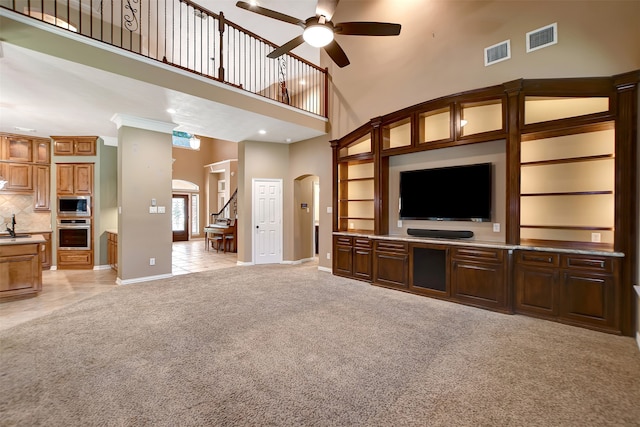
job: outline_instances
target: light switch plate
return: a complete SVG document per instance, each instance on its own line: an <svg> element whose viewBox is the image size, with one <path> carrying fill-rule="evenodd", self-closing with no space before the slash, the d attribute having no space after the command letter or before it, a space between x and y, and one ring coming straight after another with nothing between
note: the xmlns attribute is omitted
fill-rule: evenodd
<svg viewBox="0 0 640 427"><path fill-rule="evenodd" d="M332 207L330 206L328 207L327 208L327 213L330 214L332 213Z"/></svg>
<svg viewBox="0 0 640 427"><path fill-rule="evenodd" d="M500 223L493 223L493 232L500 232Z"/></svg>
<svg viewBox="0 0 640 427"><path fill-rule="evenodd" d="M160 214L164 214L166 211L165 206L158 206L157 208L157 212Z"/></svg>
<svg viewBox="0 0 640 427"><path fill-rule="evenodd" d="M149 212L150 214L154 214L158 212L158 208L155 206L150 206L149 208Z"/></svg>

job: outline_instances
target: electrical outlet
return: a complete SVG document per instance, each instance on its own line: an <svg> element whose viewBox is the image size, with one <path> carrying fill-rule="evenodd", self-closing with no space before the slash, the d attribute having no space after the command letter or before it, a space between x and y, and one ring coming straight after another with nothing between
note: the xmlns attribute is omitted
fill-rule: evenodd
<svg viewBox="0 0 640 427"><path fill-rule="evenodd" d="M601 233L593 232L595 233L591 233L591 241L595 243L600 243L601 241Z"/></svg>
<svg viewBox="0 0 640 427"><path fill-rule="evenodd" d="M397 222L397 226L398 228L402 228L403 225L402 220L398 220Z"/></svg>
<svg viewBox="0 0 640 427"><path fill-rule="evenodd" d="M330 206L328 207L327 208L327 213L330 214L332 213L332 207Z"/></svg>
<svg viewBox="0 0 640 427"><path fill-rule="evenodd" d="M349 223L349 229L354 229L355 227L354 223Z"/></svg>
<svg viewBox="0 0 640 427"><path fill-rule="evenodd" d="M327 260L328 259L331 259L331 254L329 251L326 255Z"/></svg>
<svg viewBox="0 0 640 427"><path fill-rule="evenodd" d="M493 223L493 232L500 232L500 223Z"/></svg>
<svg viewBox="0 0 640 427"><path fill-rule="evenodd" d="M155 260L156 262L155 258L150 258L149 260L149 264L150 266L154 266L155 264Z"/></svg>

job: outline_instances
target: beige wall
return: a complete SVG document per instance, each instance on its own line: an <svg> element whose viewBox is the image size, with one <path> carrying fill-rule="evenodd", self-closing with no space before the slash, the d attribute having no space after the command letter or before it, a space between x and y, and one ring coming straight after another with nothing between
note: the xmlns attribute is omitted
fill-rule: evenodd
<svg viewBox="0 0 640 427"><path fill-rule="evenodd" d="M318 181L318 177L311 175L308 175L294 179L293 221L293 260L306 260L314 257L313 236L313 211L314 207L313 200L313 190L314 182Z"/></svg>
<svg viewBox="0 0 640 427"><path fill-rule="evenodd" d="M516 1L378 0L369 2L359 1L342 1L334 17L335 22L358 20L382 20L402 23L402 34L397 37L340 37L339 41L351 61L350 65L341 69L331 62L325 54L321 53L321 65L328 67L331 78L329 103L332 139L341 137L371 119L421 102L464 91L498 84L521 78L577 77L582 76L608 76L640 68L640 1ZM526 54L525 32L558 22L558 44ZM483 59L484 48L511 39L511 59L485 67Z"/></svg>
<svg viewBox="0 0 640 427"><path fill-rule="evenodd" d="M201 145L199 151L176 147L172 147L172 156L174 160L172 168L172 179L186 180L200 186L200 207L199 211L201 230L191 230L192 234L197 235L202 234L202 228L209 223L209 214L213 208L217 207L216 201L217 193L217 180L204 165L237 158L238 150L238 143L211 138L201 137ZM236 188L235 177L231 178L232 191Z"/></svg>
<svg viewBox="0 0 640 427"><path fill-rule="evenodd" d="M326 258L326 254L331 252L332 215L325 212L332 204L332 153L327 137L324 136L288 145L249 141L239 143L238 181L239 195L238 203L239 219L238 237L239 241L238 262L252 262L252 239L253 233L251 228L252 178L283 179L283 261L296 261L308 258L303 252L297 253L296 230L301 226L295 222L296 212L300 207L294 200L296 179L307 176L317 176L320 184L320 199L319 250L321 267L331 268L331 260ZM301 247L305 245L304 241L299 243ZM313 202L309 195L309 203ZM313 211L308 214L312 217Z"/></svg>
<svg viewBox="0 0 640 427"><path fill-rule="evenodd" d="M292 183L289 183L289 146L285 144L279 144L251 141L239 142L238 153L238 253L238 263L253 263L252 248L253 231L252 226L252 179L281 179L283 183L283 210L282 214L283 232L283 260L291 260L293 255L293 248L292 241L286 237L292 230Z"/></svg>
<svg viewBox="0 0 640 427"><path fill-rule="evenodd" d="M99 160L97 163L99 166L95 172L96 178L94 188L96 212L94 214L94 225L96 240L97 244L94 244L94 261L95 265L107 265L107 241L106 230L117 230L118 225L117 176L117 147L105 145L103 140L99 138L97 147Z"/></svg>
<svg viewBox="0 0 640 427"><path fill-rule="evenodd" d="M124 282L141 278L170 275L172 270L171 190L172 143L170 134L144 130L123 126L118 130L118 206L123 207L118 219L119 242L118 247L118 277ZM149 208L152 199L156 199L157 205L166 207L166 214L149 214ZM149 266L149 258L155 258L156 265Z"/></svg>
<svg viewBox="0 0 640 427"><path fill-rule="evenodd" d="M319 225L319 266L331 269L331 260L326 257L332 250L332 214L327 213L327 207L332 207L332 190L333 186L332 165L332 150L330 146L328 136L320 137L296 143L290 145L290 176L294 179L302 176L309 175L318 176L320 190Z"/></svg>

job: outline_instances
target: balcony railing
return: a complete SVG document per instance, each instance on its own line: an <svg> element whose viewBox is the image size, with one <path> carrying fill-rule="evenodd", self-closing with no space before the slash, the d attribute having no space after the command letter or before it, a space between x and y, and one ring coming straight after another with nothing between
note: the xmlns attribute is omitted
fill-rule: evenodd
<svg viewBox="0 0 640 427"><path fill-rule="evenodd" d="M270 59L265 56L274 49L276 45L225 19L223 13L215 14L187 0L0 0L1 7L76 33L212 79L297 108L327 118L327 71L293 54L284 55L277 59Z"/></svg>

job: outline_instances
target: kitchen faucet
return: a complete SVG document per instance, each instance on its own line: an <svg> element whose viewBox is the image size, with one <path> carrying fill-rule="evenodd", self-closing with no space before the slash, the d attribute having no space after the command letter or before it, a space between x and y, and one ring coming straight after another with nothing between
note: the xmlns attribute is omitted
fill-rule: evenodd
<svg viewBox="0 0 640 427"><path fill-rule="evenodd" d="M6 229L9 233L12 238L14 238L16 237L15 228L16 222L15 218L15 214L13 214L12 217L12 226L10 229L8 225L7 225Z"/></svg>

